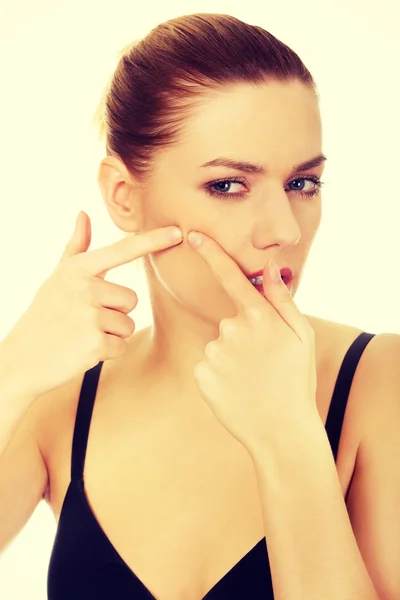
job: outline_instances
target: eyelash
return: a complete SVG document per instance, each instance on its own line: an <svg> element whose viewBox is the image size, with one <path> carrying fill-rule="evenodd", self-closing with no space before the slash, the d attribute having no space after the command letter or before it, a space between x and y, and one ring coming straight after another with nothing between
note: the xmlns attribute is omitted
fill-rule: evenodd
<svg viewBox="0 0 400 600"><path fill-rule="evenodd" d="M211 196L220 198L224 198L228 196L230 198L243 198L246 192L239 192L231 194L225 192L221 192L210 189L214 186L220 183L224 183L228 182L235 183L239 183L244 185L247 183L246 179L240 179L236 177L229 177L208 183L205 187L206 192ZM310 199L318 194L321 188L325 184L318 177L314 176L310 176L306 177L299 177L292 180L289 183L296 181L311 181L317 186L316 189L306 192L299 190L298 193L305 197ZM297 190L289 190L295 192Z"/></svg>

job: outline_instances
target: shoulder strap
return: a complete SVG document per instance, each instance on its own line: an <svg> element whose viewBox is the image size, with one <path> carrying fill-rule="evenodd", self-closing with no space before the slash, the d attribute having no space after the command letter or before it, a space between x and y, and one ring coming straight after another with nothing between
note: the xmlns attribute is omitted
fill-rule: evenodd
<svg viewBox="0 0 400 600"><path fill-rule="evenodd" d="M336 461L341 433L350 389L354 375L360 359L365 348L371 340L377 334L362 332L356 339L349 348L343 360L338 376L332 398L328 414L325 428L330 442L335 461Z"/></svg>
<svg viewBox="0 0 400 600"><path fill-rule="evenodd" d="M363 332L356 339L349 348L343 360L335 386L325 426L335 460L336 462L341 432L349 394L356 369L363 352L370 341L376 334ZM71 473L72 479L83 479L83 472L91 418L103 361L100 361L96 366L85 372L79 398L74 430L72 448Z"/></svg>
<svg viewBox="0 0 400 600"><path fill-rule="evenodd" d="M91 419L101 370L103 365L103 360L94 367L85 372L79 398L75 421L72 447L71 470L71 478L83 480L83 471Z"/></svg>

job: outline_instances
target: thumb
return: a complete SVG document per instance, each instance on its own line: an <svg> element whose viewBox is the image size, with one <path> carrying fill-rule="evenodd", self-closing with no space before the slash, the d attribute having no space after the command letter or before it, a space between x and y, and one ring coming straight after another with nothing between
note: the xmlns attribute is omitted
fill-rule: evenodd
<svg viewBox="0 0 400 600"><path fill-rule="evenodd" d="M60 264L69 258L76 255L87 251L90 245L91 239L91 225L90 218L84 211L80 211L75 223L75 228L72 236L69 240L61 257L58 264Z"/></svg>

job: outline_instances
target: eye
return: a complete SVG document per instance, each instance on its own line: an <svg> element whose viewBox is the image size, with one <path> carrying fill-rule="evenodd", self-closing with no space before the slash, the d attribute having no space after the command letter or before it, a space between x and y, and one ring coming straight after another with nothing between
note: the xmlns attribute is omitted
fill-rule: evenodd
<svg viewBox="0 0 400 600"><path fill-rule="evenodd" d="M293 180L289 183L292 184L299 181L302 186L307 182L313 184L312 190L304 191L303 186L301 190L296 189L291 191L298 191L301 195L306 197L311 198L317 195L324 184L317 176L309 176L307 177L300 177Z"/></svg>
<svg viewBox="0 0 400 600"><path fill-rule="evenodd" d="M231 184L239 184L243 186L247 183L246 179L242 179L235 177L231 177L208 183L205 187L206 192L211 196L215 196L221 198L228 196L230 198L243 198L246 192L227 193L228 190L226 188L228 186L230 190ZM212 188L217 187L217 190Z"/></svg>
<svg viewBox="0 0 400 600"><path fill-rule="evenodd" d="M242 192L228 193L229 190L226 189L227 184L230 190L231 184L239 184L243 186L248 186L247 180L243 178L232 177L211 182L205 185L205 189L208 194L215 197L222 198L227 197L235 199L236 198L243 198L246 194L246 192ZM298 192L301 196L309 198L317 195L324 184L317 176L312 175L307 177L299 177L290 181L289 185L300 182L302 189L292 189L288 191ZM304 191L304 185L306 182L313 184L312 190ZM218 189L212 189L216 187ZM225 188L224 190L220 188Z"/></svg>

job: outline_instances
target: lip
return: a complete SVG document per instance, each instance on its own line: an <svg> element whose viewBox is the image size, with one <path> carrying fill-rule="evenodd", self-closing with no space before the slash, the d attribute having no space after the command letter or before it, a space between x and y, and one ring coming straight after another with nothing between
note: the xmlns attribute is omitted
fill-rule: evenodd
<svg viewBox="0 0 400 600"><path fill-rule="evenodd" d="M285 280L285 282L290 282L293 278L293 273L291 269L287 267L284 267L280 269L281 278ZM263 275L263 269L262 269L258 271L245 276L248 278L253 278L257 276Z"/></svg>

